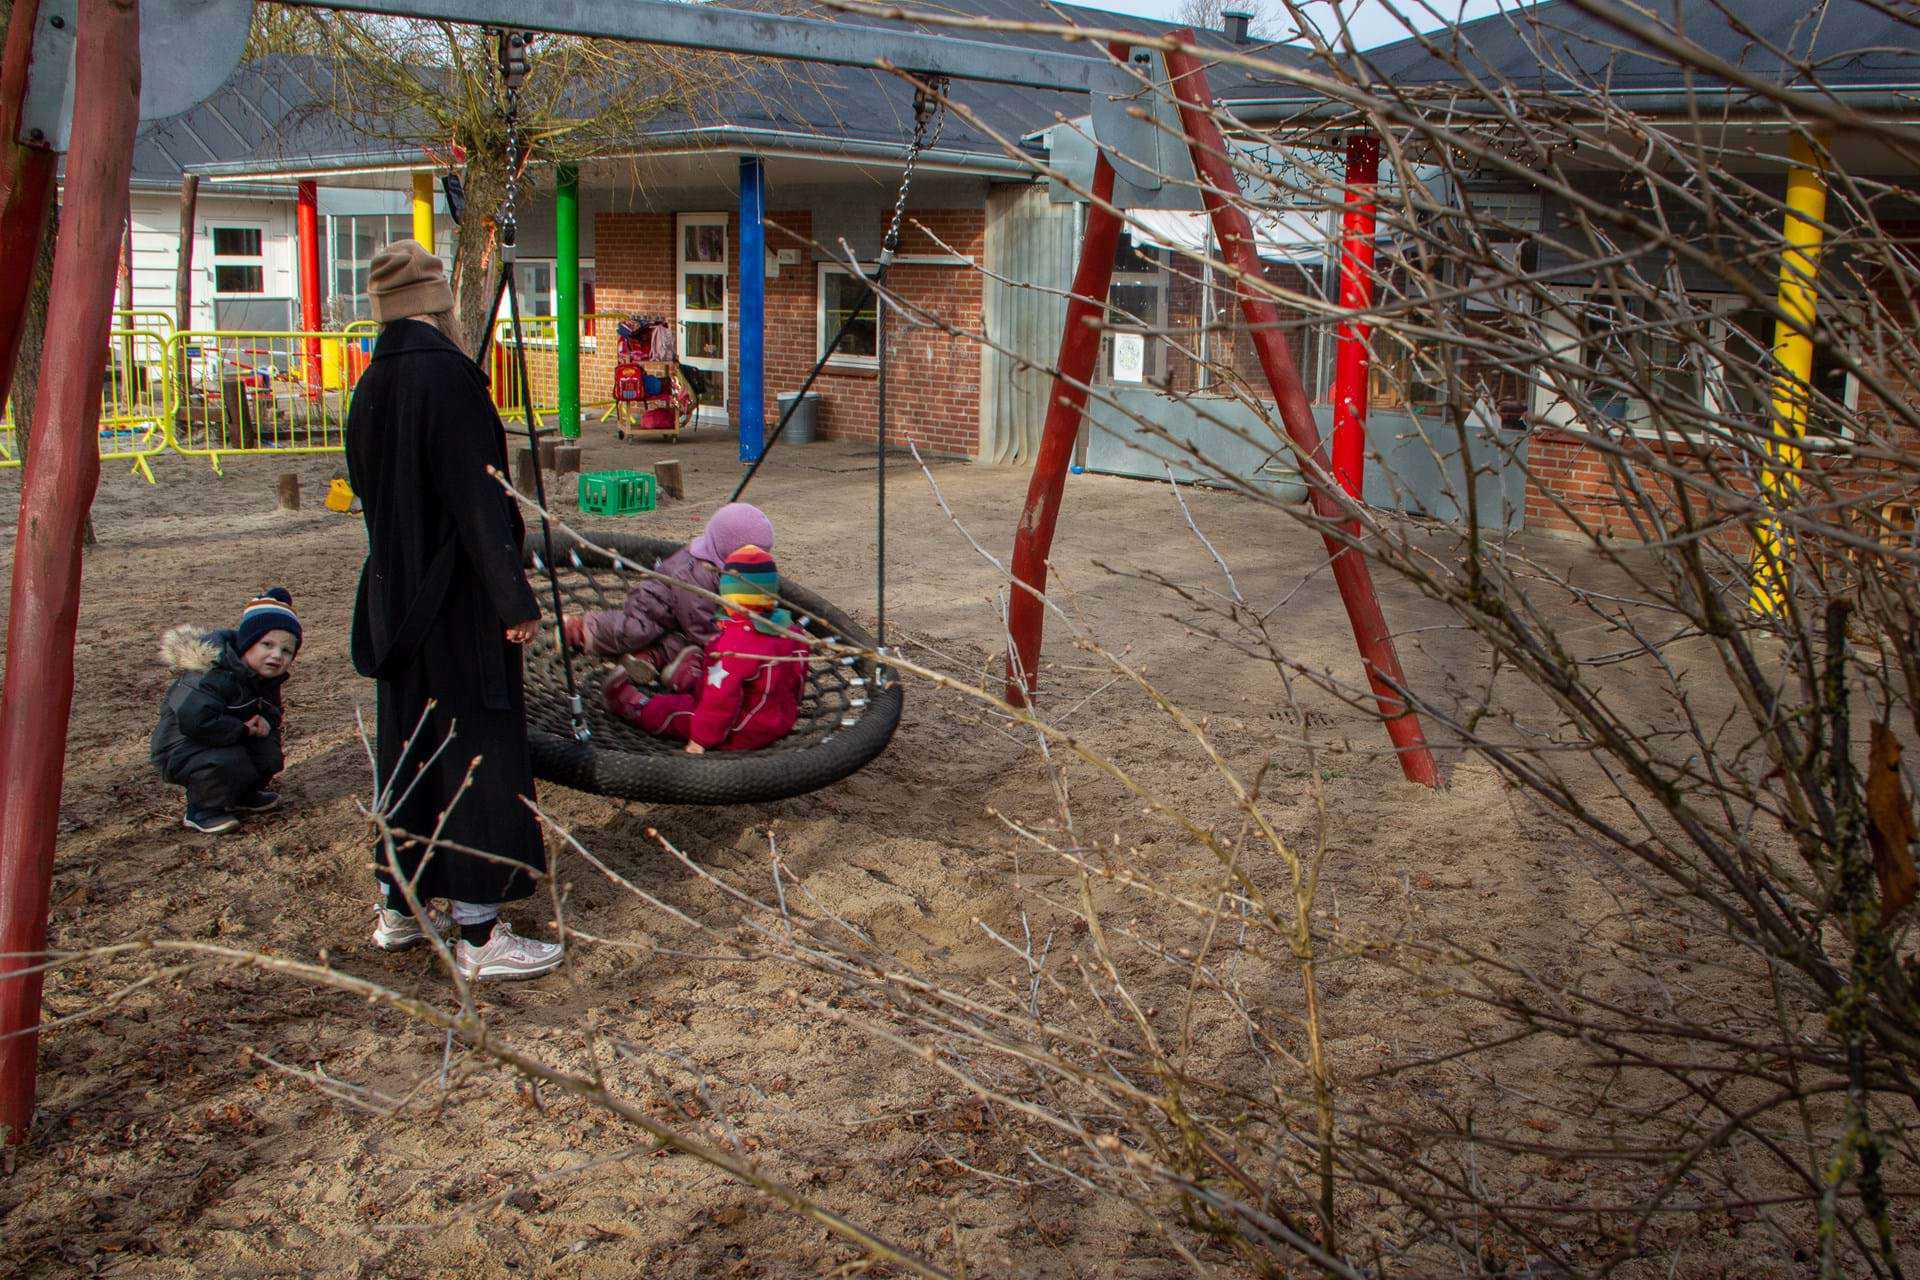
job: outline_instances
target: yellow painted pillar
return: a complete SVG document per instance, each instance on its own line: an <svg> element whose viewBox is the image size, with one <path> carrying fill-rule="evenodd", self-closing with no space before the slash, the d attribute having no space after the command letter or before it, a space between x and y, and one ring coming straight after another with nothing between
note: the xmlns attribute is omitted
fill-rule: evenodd
<svg viewBox="0 0 1920 1280"><path fill-rule="evenodd" d="M433 176L430 172L420 171L412 175L413 190L411 207L413 231L413 237L431 253L434 249Z"/></svg>
<svg viewBox="0 0 1920 1280"><path fill-rule="evenodd" d="M1823 161L1806 138L1796 135L1791 139L1784 228L1785 249L1781 258L1777 303L1782 314L1775 327L1773 354L1777 366L1771 395L1770 434L1766 449L1773 465L1762 468L1762 497L1770 507L1785 508L1797 497L1804 454L1798 443L1804 438L1809 414L1813 352L1812 332L1817 312L1817 274L1827 202L1827 177ZM1773 614L1784 607L1793 537L1781 523L1767 518L1757 526L1751 578L1751 607L1757 612Z"/></svg>

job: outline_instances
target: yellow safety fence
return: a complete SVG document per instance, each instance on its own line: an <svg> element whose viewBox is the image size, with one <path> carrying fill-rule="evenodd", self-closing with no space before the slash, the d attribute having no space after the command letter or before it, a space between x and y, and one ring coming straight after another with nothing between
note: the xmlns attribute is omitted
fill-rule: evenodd
<svg viewBox="0 0 1920 1280"><path fill-rule="evenodd" d="M618 361L617 324L626 318L625 313L589 313L580 318L580 372L582 413L610 410L614 402L613 383ZM527 379L532 385L534 413L544 419L558 411L558 328L555 316L522 317L521 325L526 352ZM514 353L511 321L496 321L488 368L494 402L503 413L520 411L526 399Z"/></svg>
<svg viewBox="0 0 1920 1280"><path fill-rule="evenodd" d="M166 450L208 460L217 472L229 456L314 454L340 451L352 388L367 365L378 327L371 321L357 321L338 331L173 331L171 317L162 310L115 310L102 393L100 444L102 460L130 461L133 470L154 483L148 459ZM612 407L619 313L597 313L581 318L582 411ZM557 411L558 347L553 317L533 317L522 322L534 412L547 417ZM496 403L504 411L520 409L526 397L508 323L498 324L490 365ZM19 465L20 452L11 412L0 417L0 468Z"/></svg>
<svg viewBox="0 0 1920 1280"><path fill-rule="evenodd" d="M217 471L225 455L307 454L339 451L343 444L345 418L351 387L367 364L377 326L359 321L338 332L198 331L172 333L165 312L115 312L115 321L151 326L110 331L99 430L102 461L130 461L135 472L154 483L149 458L169 449L184 456L207 458ZM10 409L0 420L0 468L20 466L17 434Z"/></svg>
<svg viewBox="0 0 1920 1280"><path fill-rule="evenodd" d="M148 460L168 447L172 408L167 335L152 328L116 328L109 333L108 357L102 380L102 400L99 424L99 448L102 461L131 461L131 469L151 483L155 482ZM0 468L19 466L22 458L11 404L0 421ZM115 312L115 321L120 321L127 313Z"/></svg>

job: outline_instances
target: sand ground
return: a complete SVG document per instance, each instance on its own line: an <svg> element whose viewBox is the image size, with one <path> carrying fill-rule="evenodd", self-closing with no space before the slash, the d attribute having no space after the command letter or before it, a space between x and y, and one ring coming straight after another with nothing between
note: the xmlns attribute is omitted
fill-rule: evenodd
<svg viewBox="0 0 1920 1280"><path fill-rule="evenodd" d="M646 1153L634 1132L581 1102L536 1093L463 1054L439 1089L442 1037L395 1013L282 977L217 968L161 980L44 1038L38 1132L0 1184L0 1271L23 1276L797 1276L829 1273L858 1252L694 1160ZM235 459L221 478L199 463L165 461L156 487L109 470L95 507L101 545L88 555L52 917L54 944L67 949L161 935L207 939L333 965L434 1002L452 999L427 954L374 951L362 801L371 782L354 715L372 699L346 659L347 620L364 541L359 521L318 509L334 459L301 461L307 508L276 512L273 462ZM978 1275L1147 1277L1187 1273L1156 1239L1108 1203L1041 1181L1014 1145L987 1136L964 1094L902 1050L808 1010L830 986L804 974L715 960L661 913L575 862L565 874L573 926L644 947L579 946L574 978L487 989L483 1004L498 1034L525 1050L577 1068L589 1024L623 1093L693 1132L737 1135L771 1171L890 1237L951 1261L957 1244ZM772 806L703 810L651 807L547 788L542 805L619 874L696 920L725 917L721 892L658 852L650 825L718 874L765 889L771 830L789 878L907 962L979 982L1014 982L1020 966L980 929L1048 928L1071 877L1018 844L991 811L1045 820L1055 800L1030 744L961 696L910 686L898 739L878 762L839 787ZM1545 971L1575 967L1634 928L1632 891L1509 793L1485 765L1442 751L1451 785L1437 796L1402 782L1365 717L1307 686L1299 704L1323 755L1328 911L1383 932L1415 922L1494 942ZM1129 573L1146 569L1197 590L1225 585L1165 485L1073 476L1055 549L1061 600L1214 730L1237 765L1272 762L1268 805L1285 836L1311 840L1322 822L1274 671L1196 635L1172 594ZM155 657L159 634L180 621L226 626L249 594L273 581L295 592L309 638L288 693L288 809L217 841L181 830L179 797L148 769L145 740L167 677ZM990 681L998 663L1000 578L948 518L910 460L890 470L889 618L908 656ZM874 603L872 462L850 446L820 444L776 453L751 492L777 522L781 568L867 619ZM1317 544L1286 519L1235 495L1194 491L1188 504L1249 599L1271 602L1289 657L1351 675L1358 664ZM1191 747L1142 697L1112 687L1097 658L1059 642L1048 649L1048 694L1084 741L1164 793L1225 819L1231 811ZM1324 972L1329 1051L1337 1071L1353 1075L1459 1036L1466 1018L1393 973L1351 962ZM1560 1127L1553 1082L1565 1064L1547 1050L1515 1055L1498 1081L1461 1070L1441 1082L1477 1099L1486 1122L1542 1135ZM1434 604L1390 583L1382 595L1414 681L1469 680L1485 660ZM1004 556L1025 488L1024 471L944 462L933 471L952 510L989 550ZM1122 836L1168 883L1202 885L1212 873L1106 783L1076 782L1082 821ZM1722 1218L1675 1257L1677 1274L1794 1274L1803 1266L1779 1240ZM670 447L687 466L688 497L630 525L685 538L739 474L729 443L710 439ZM48 983L50 1018L88 1008L142 969L93 965ZM401 1116L373 1115L264 1065L259 1055L369 1091L416 1094ZM662 449L599 443L588 465L646 465ZM1577 547L1540 540L1529 548L1577 576L1586 571ZM13 521L19 475L0 472L0 517ZM510 915L536 933L551 913L530 904ZM1592 1172L1562 1166L1539 1184L1567 1186Z"/></svg>

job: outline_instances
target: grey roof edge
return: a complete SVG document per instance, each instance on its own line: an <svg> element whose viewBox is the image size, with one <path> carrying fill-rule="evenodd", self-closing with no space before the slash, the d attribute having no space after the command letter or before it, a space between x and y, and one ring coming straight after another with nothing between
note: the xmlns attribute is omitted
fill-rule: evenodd
<svg viewBox="0 0 1920 1280"><path fill-rule="evenodd" d="M642 146L593 158L594 162L643 159L651 154L682 153L690 149L724 151L747 149L776 150L847 162L904 162L903 148L897 143L841 138L797 131L718 125L679 129L648 136ZM187 171L225 185L224 179L311 177L390 170L409 171L424 168L418 147L357 151L195 165ZM1038 177L1033 164L1002 154L934 147L921 152L919 163L980 173L984 177Z"/></svg>
<svg viewBox="0 0 1920 1280"><path fill-rule="evenodd" d="M1681 117L1703 106L1723 110L1730 105L1751 105L1752 111L1728 111L1728 117L1784 117L1790 109L1777 98L1742 86L1727 86L1678 91L1649 88L1612 88L1605 93L1609 101L1630 100L1638 118L1671 114ZM1786 93L1804 95L1809 103L1824 100L1842 104L1864 114L1902 116L1920 122L1920 85L1823 86L1819 91L1787 88ZM1315 94L1305 96L1225 98L1219 103L1249 123L1264 124L1287 120L1309 121L1346 116L1355 110L1350 104ZM1502 110L1465 85L1433 84L1414 86L1437 103L1451 93L1461 99L1446 105L1460 114L1503 115ZM1527 88L1520 96L1577 103L1591 99L1594 90L1575 87L1560 89ZM1408 94L1405 103L1416 110L1429 104L1429 99Z"/></svg>

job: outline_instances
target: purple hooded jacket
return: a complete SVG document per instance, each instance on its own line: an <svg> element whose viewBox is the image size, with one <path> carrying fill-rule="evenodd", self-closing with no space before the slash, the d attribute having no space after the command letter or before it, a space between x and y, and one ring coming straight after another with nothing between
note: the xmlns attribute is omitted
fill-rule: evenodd
<svg viewBox="0 0 1920 1280"><path fill-rule="evenodd" d="M701 535L654 566L667 580L647 577L629 592L620 608L585 614L586 647L595 654L612 657L658 645L667 661L689 646L704 648L719 632L718 606L711 596L681 589L673 583L686 583L711 594L717 591L722 562L738 548L752 543L771 551L774 533L769 518L752 504L734 503L716 510Z"/></svg>

